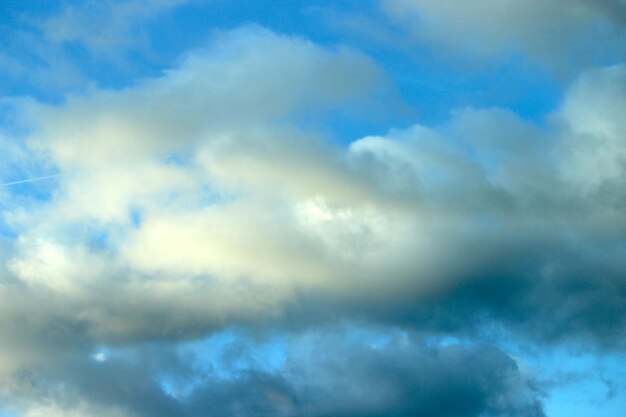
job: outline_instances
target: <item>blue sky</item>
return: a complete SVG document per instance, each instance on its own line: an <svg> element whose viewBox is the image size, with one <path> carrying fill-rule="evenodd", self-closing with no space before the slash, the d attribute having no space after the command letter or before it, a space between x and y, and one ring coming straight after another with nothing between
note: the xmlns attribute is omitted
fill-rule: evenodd
<svg viewBox="0 0 626 417"><path fill-rule="evenodd" d="M614 417L626 410L626 260L624 207L626 184L626 4L621 0L396 0L294 1L193 0L9 1L0 8L0 417L285 416Z"/></svg>

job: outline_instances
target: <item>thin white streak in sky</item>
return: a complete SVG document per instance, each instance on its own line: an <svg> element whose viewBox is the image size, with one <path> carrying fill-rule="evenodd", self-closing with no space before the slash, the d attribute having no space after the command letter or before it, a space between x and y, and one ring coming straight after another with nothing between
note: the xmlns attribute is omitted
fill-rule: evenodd
<svg viewBox="0 0 626 417"><path fill-rule="evenodd" d="M53 174L55 175L50 175L46 176L38 177L31 178L15 181L3 183L0 184L0 187L10 186L15 185L34 182L50 179L55 178L60 176L60 174Z"/></svg>

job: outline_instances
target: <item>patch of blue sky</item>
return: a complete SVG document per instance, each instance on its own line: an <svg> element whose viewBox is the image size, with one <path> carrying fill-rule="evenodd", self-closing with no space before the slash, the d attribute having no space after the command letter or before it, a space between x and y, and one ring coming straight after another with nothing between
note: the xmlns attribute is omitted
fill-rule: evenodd
<svg viewBox="0 0 626 417"><path fill-rule="evenodd" d="M240 372L252 370L270 373L283 373L287 359L307 354L308 349L316 349L315 340L322 337L336 338L347 346L362 346L374 349L383 349L391 344L410 345L409 334L401 329L384 329L351 322L324 329L321 332L317 330L292 333L287 331L261 332L251 333L242 328L231 327L204 339L181 344L177 349L181 356L193 358L195 369L208 371L218 377L226 380L236 378ZM169 389L174 389L173 381L168 381ZM186 384L182 384L178 389L183 389Z"/></svg>
<svg viewBox="0 0 626 417"><path fill-rule="evenodd" d="M189 395L205 381L205 374L224 381L235 379L243 372L254 370L269 373L276 373L281 371L287 354L287 337L281 333L267 335L261 339L256 338L239 328L234 327L216 333L205 339L184 343L178 346L176 350L180 357L189 358L192 362L193 373L182 377L165 373L161 375L159 381L161 386L167 394L175 398L183 398Z"/></svg>
<svg viewBox="0 0 626 417"><path fill-rule="evenodd" d="M16 101L9 98L0 97L0 131L4 134L11 134L12 136L25 137L29 130L19 124L18 120L18 112L16 108Z"/></svg>
<svg viewBox="0 0 626 417"><path fill-rule="evenodd" d="M0 3L0 25L8 25L12 24L16 21L21 20L25 18L25 14L39 16L44 16L54 12L57 10L61 3L59 0L5 0Z"/></svg>
<svg viewBox="0 0 626 417"><path fill-rule="evenodd" d="M575 354L559 351L549 357L540 361L536 366L550 377L559 382L552 387L544 403L548 416L589 417L611 417L619 415L626 409L626 370L623 366L626 357L617 354L613 355L607 354L600 356L590 354Z"/></svg>
<svg viewBox="0 0 626 417"><path fill-rule="evenodd" d="M416 123L427 125L441 124L448 120L451 110L466 107L483 108L500 107L508 109L518 114L525 119L541 121L547 112L553 111L561 99L564 86L551 72L537 64L521 56L495 57L491 59L478 58L474 61L470 58L452 57L416 43L410 51L376 47L372 48L368 43L356 42L355 47L364 50L384 70L395 85L399 97L413 112L398 112L396 128Z"/></svg>
<svg viewBox="0 0 626 417"><path fill-rule="evenodd" d="M58 175L48 175L48 176L24 178L25 177L17 177L13 179L3 181L0 185L2 192L0 192L0 207L15 207L38 201L41 202L50 200L58 183Z"/></svg>
<svg viewBox="0 0 626 417"><path fill-rule="evenodd" d="M9 239L7 240L12 240L17 239L18 235L15 230L8 225L5 220L0 218L0 238Z"/></svg>
<svg viewBox="0 0 626 417"><path fill-rule="evenodd" d="M112 352L111 349L106 346L98 346L93 352L91 356L91 359L97 362L102 363L107 362L110 358Z"/></svg>
<svg viewBox="0 0 626 417"><path fill-rule="evenodd" d="M110 247L111 235L109 231L104 229L93 228L89 233L88 239L86 239L88 248L95 251L108 249Z"/></svg>
<svg viewBox="0 0 626 417"><path fill-rule="evenodd" d="M599 352L591 350L584 350L568 344L540 347L536 346L530 347L526 342L502 336L499 345L515 359L521 371L532 375L546 394L543 403L547 417L613 417L622 414L626 407L626 370L623 366L626 356L618 352Z"/></svg>
<svg viewBox="0 0 626 417"><path fill-rule="evenodd" d="M20 122L13 116L14 106L0 100L0 209L11 205L16 206L27 204L34 201L45 201L50 199L59 182L61 173L53 166L44 160L26 145L28 129L22 127Z"/></svg>
<svg viewBox="0 0 626 417"><path fill-rule="evenodd" d="M137 207L132 207L129 212L129 216L130 222L133 228L138 229L140 228L143 221L144 214L141 209Z"/></svg>
<svg viewBox="0 0 626 417"><path fill-rule="evenodd" d="M353 111L348 108L344 107L339 109L334 110L322 115L303 115L297 119L295 123L297 127L306 131L311 131L316 132L322 136L324 140L336 145L343 146L348 145L354 141L362 138L366 136L377 135L384 135L389 131L389 120L397 118L389 114L367 114L357 111ZM398 122L394 119L394 125Z"/></svg>
<svg viewBox="0 0 626 417"><path fill-rule="evenodd" d="M285 358L287 346L287 338L285 334L280 332L260 337L255 337L241 329L231 328L215 334L207 339L186 344L180 348L181 352L193 355L196 359L196 365L201 368L210 368L220 377L226 379L236 376L238 372L253 369L271 373L280 370Z"/></svg>
<svg viewBox="0 0 626 417"><path fill-rule="evenodd" d="M185 44L189 45L201 39L205 39L213 30L227 30L249 24L264 26L277 32L292 36L301 36L321 44L332 45L337 44L338 37L335 32L329 30L321 12L325 10L334 9L368 12L376 2L372 0L318 0L314 2L306 2L283 0L264 2L251 2L247 0L217 0L208 2L191 2L187 5L179 7L159 22L152 21L153 28L159 28L159 32L173 35L168 39L157 38L162 51L176 51L180 46ZM181 24L184 24L185 31L180 31Z"/></svg>

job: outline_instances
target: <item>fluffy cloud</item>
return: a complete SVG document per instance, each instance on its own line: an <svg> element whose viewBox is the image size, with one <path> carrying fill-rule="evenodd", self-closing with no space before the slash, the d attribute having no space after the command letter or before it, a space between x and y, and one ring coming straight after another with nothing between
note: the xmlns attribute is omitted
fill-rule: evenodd
<svg viewBox="0 0 626 417"><path fill-rule="evenodd" d="M575 83L546 126L535 126L502 109L459 109L446 125L434 128L418 125L379 136L362 137L346 146L335 145L298 124L301 115L339 109L371 94L381 73L367 57L344 48L326 49L301 39L280 36L258 28L247 28L221 34L210 49L191 53L179 68L120 91L95 90L57 105L27 104L21 107L23 120L32 126L28 147L62 174L49 198L3 205L3 214L16 237L8 243L0 283L0 383L29 415L61 415L69 404L77 415L197 415L220 399L220 416L254 411L262 415L368 415L370 411L397 416L421 414L483 416L542 416L536 394L510 357L494 349L411 342L410 348L393 345L378 351L331 340L319 340L330 359L294 357L292 375L276 375L255 368L226 383L206 375L202 386L184 401L168 395L158 383L166 359L95 362L89 358L96 346L135 347L153 343L164 346L202 337L229 325L310 328L347 316L436 334L471 335L496 327L540 341L583 340L600 347L623 349L626 314L623 235L624 135L623 107L626 70L622 66L588 72ZM351 386L354 379L372 381L338 397L332 387ZM462 410L449 408L451 396L465 405ZM414 391L423 396L411 402Z"/></svg>
<svg viewBox="0 0 626 417"><path fill-rule="evenodd" d="M276 163L289 163L290 154L311 162L314 152L322 158L333 153L327 146L292 127L288 120L314 108L332 108L361 96L376 83L379 71L365 56L343 49L327 50L300 39L281 37L255 27L222 34L212 49L191 54L180 68L124 92L102 91L86 97L71 98L62 107L25 105L24 118L35 123L29 153L35 152L63 174L50 199L11 204L3 214L17 236L13 241L2 288L4 296L7 328L23 312L38 305L41 299L50 296L50 302L40 307L42 316L55 317L85 340L140 340L144 338L194 337L236 318L243 320L279 312L294 290L293 281L316 262L305 255L313 240L302 235L300 221L290 201L280 202L280 196L257 196L242 178L241 187L223 178L239 181L227 172L237 165L209 162L225 147L233 146L233 153L243 158L251 145L267 146L266 156L276 158ZM270 188L285 168L271 171L271 162L259 159L257 175ZM23 332L38 338L45 323L26 324ZM285 222L277 208L282 205L290 221ZM307 175L314 187L318 181L312 170ZM312 270L307 278L313 282L321 275ZM322 181L322 186L331 184L336 175ZM160 262L146 262L155 256Z"/></svg>
<svg viewBox="0 0 626 417"><path fill-rule="evenodd" d="M177 328L190 319L193 331L241 309L247 317L265 309L276 315L299 294L317 293L368 304L373 298L396 304L398 297L409 302L476 284L478 278L502 276L504 291L523 291L509 297L529 297L524 291L556 282L572 272L560 264L578 258L584 270L597 263L597 255L584 252L589 245L619 251L612 240L625 225L614 216L623 171L619 161L622 121L602 108L619 105L623 68L617 67L585 75L566 98L563 109L555 114L553 130L531 126L502 110L461 110L443 130L418 126L383 137L368 137L355 141L344 151L286 124L286 117L312 101L332 106L363 90L376 72L366 59L346 51L328 52L307 43L256 30L231 33L223 41L232 56L223 56L218 47L205 60L194 56L180 69L128 91L103 93L71 100L61 108L37 107L29 114L40 123L32 145L50 154L64 176L51 201L6 214L20 233L9 267L22 282L79 300L92 308L82 314L100 336L131 336L144 319L112 327L109 310L118 311L129 299L164 302L170 294L190 301L204 293L211 303L185 301ZM596 122L582 125L577 103L590 98L602 105L584 113ZM266 94L278 94L271 77L280 65L282 94L257 111ZM103 285L116 288L119 295L92 305ZM623 282L607 270L610 285L622 286ZM234 77L239 62L242 79L222 80L221 76ZM262 287L267 293L262 302L254 294ZM572 236L585 243L582 250L573 245ZM283 61L266 59L272 49ZM333 87L349 77L343 92ZM617 310L614 323L621 323L624 312ZM588 154L586 147L598 145L600 151ZM617 257L607 268L621 268ZM267 91L257 87L262 78ZM163 304L177 309L175 302Z"/></svg>

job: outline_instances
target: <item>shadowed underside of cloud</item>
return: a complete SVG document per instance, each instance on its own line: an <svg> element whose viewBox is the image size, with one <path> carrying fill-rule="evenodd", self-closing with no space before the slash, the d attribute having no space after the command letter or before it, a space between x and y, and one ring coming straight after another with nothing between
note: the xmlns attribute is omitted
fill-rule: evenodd
<svg viewBox="0 0 626 417"><path fill-rule="evenodd" d="M80 415L114 416L279 415L346 416L542 416L538 394L510 357L495 349L476 346L429 346L423 341L395 342L378 350L345 342L340 334L316 338L316 351L305 357L299 352L276 373L254 368L227 379L186 367L180 358L165 356L169 344L196 339L228 326L296 326L301 332L345 316L427 332L470 336L494 325L535 341L582 340L600 348L624 349L626 325L626 221L623 215L626 181L626 68L619 66L587 72L571 87L545 127L533 125L502 109L458 109L446 125L435 128L420 126L359 139L342 148L298 124L299 115L341 109L372 95L382 73L366 56L344 48L326 49L301 39L282 36L255 27L222 33L210 49L191 53L179 68L121 91L93 91L56 106L27 103L18 108L24 123L31 127L27 148L63 174L48 200L23 199L3 212L16 237L7 242L0 282L0 392L29 416ZM148 349L132 361L122 357L99 363L90 359L95 346L133 347L162 343L152 359ZM162 376L200 379L200 386L187 396L169 395L159 382Z"/></svg>
<svg viewBox="0 0 626 417"><path fill-rule="evenodd" d="M540 391L518 368L515 361L496 349L484 346L432 345L396 334L375 346L351 339L336 328L290 336L287 357L277 370L269 371L259 364L240 369L231 369L227 376L220 376L213 367L199 366L198 360L166 347L151 346L100 361L72 358L48 368L22 372L17 379L19 393L28 399L26 409L29 416L83 415L120 416L200 416L204 415L235 416L403 416L428 415L461 417L480 416L511 416L538 417L544 415L539 402ZM249 340L240 350L235 343L228 350L230 364L246 358L254 349ZM181 392L173 390L171 380L183 388ZM170 381L169 388L162 381Z"/></svg>

